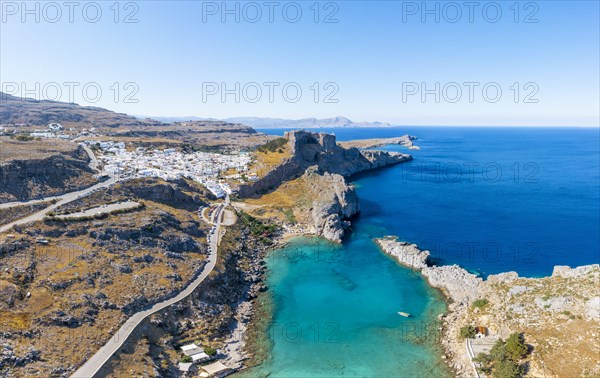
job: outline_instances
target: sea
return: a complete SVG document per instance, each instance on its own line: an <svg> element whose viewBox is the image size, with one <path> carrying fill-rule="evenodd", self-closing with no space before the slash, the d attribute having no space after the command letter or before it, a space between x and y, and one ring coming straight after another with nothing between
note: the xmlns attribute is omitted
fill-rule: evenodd
<svg viewBox="0 0 600 378"><path fill-rule="evenodd" d="M414 161L357 175L350 180L357 188L361 211L341 246L314 238L301 237L293 239L286 247L267 256L269 294L273 304L273 317L264 336L269 346L269 356L262 364L239 375L245 377L450 377L439 347L439 315L446 311L446 305L439 292L429 287L417 273L401 266L380 251L372 239L390 234L428 250L438 265L457 264L482 277L506 271L516 271L520 276L539 277L551 275L554 265L578 266L600 262L600 131L596 128L432 127L393 127L389 128L337 128L312 130L334 133L339 141L414 135L418 150L395 145L381 147L386 150L412 154ZM266 133L282 136L286 129L259 129ZM410 313L410 318L399 316L398 311Z"/></svg>

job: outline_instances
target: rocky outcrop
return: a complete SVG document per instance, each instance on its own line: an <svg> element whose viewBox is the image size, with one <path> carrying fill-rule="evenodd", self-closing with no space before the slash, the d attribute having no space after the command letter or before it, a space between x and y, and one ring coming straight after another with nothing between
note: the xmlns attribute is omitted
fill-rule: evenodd
<svg viewBox="0 0 600 378"><path fill-rule="evenodd" d="M375 241L381 248L384 252L394 257L403 265L420 271L428 266L430 252L419 249L416 244L412 244L400 241L393 237L385 237L387 238L377 239Z"/></svg>
<svg viewBox="0 0 600 378"><path fill-rule="evenodd" d="M412 143L418 138L406 134L399 137L389 138L378 138L357 140L340 142L339 144L343 147L348 148L354 147L363 149L367 149L380 147L388 145L393 145L395 144L404 146L410 149L420 149Z"/></svg>
<svg viewBox="0 0 600 378"><path fill-rule="evenodd" d="M82 147L74 145L70 151L57 151L53 154L39 158L33 158L23 157L0 162L0 203L18 200L21 201L53 195L57 195L81 189L97 182L89 165L89 157Z"/></svg>
<svg viewBox="0 0 600 378"><path fill-rule="evenodd" d="M249 184L240 185L238 193L241 197L249 197L256 194L261 194L278 186L283 182L301 176L308 167L315 165L319 167L322 171L347 177L361 172L411 160L412 156L400 153L380 151L362 151L356 148L343 148L337 144L335 136L331 134L302 131L291 131L285 133L291 156L256 182Z"/></svg>
<svg viewBox="0 0 600 378"><path fill-rule="evenodd" d="M311 193L311 197L315 199L311 213L313 230L315 234L335 242L341 242L345 230L350 225L348 220L359 212L358 198L353 186L347 184L343 176L336 174L327 173L322 171L316 166L312 166L306 170L304 177L308 185L308 189Z"/></svg>
<svg viewBox="0 0 600 378"><path fill-rule="evenodd" d="M417 245L399 241L393 237L388 237L375 240L384 252L396 258L399 263L406 266L421 272L431 286L442 290L454 303L470 304L481 296L483 289L483 281L480 277L468 272L457 265L445 266L431 266L429 259L429 251L419 249Z"/></svg>
<svg viewBox="0 0 600 378"><path fill-rule="evenodd" d="M573 278L581 277L592 273L600 268L600 264L591 264L593 265L579 266L581 267L572 268L568 266L555 266L553 270L552 277Z"/></svg>
<svg viewBox="0 0 600 378"><path fill-rule="evenodd" d="M452 265L448 266L439 266L427 267L421 270L421 272L431 286L438 288L445 292L448 297L455 303L467 304L471 304L482 296L483 290L483 280L475 275L468 272L457 265Z"/></svg>

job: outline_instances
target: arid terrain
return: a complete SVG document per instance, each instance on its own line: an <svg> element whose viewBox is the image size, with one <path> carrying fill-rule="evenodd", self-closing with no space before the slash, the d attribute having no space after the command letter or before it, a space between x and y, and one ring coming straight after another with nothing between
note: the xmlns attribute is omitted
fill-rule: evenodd
<svg viewBox="0 0 600 378"><path fill-rule="evenodd" d="M0 203L16 201L21 201L56 195L77 190L92 185L98 181L90 167L90 159L87 153L77 144L55 139L31 140L19 140L7 137L0 137Z"/></svg>
<svg viewBox="0 0 600 378"><path fill-rule="evenodd" d="M9 233L0 234L0 282L2 299L0 303L3 349L0 359L2 375L7 373L6 367L10 365L9 376L61 375L77 366L111 335L111 331L138 309L169 295L184 286L204 262L206 254L206 236L209 226L199 221L195 211L208 200L203 189L189 182L169 183L151 179L127 182L94 194L83 201L70 204L69 209L81 209L125 198L136 199L144 204L143 208L87 220L66 221L54 220L50 216L42 222L16 227Z"/></svg>
<svg viewBox="0 0 600 378"><path fill-rule="evenodd" d="M396 241L394 236L375 240L384 251L397 259L399 263L421 272L430 285L441 290L449 301L449 313L445 316L441 342L447 354L449 363L459 377L470 377L476 372L467 354L464 330L470 327L474 333L468 337L477 340L489 339L492 346L498 339L506 340L513 333L522 334L529 350L522 364L525 375L531 377L596 377L600 372L600 300L598 289L600 285L600 268L597 264L578 267L557 266L550 277L536 278L524 278L513 272L491 275L484 280L456 265L437 266L429 260L429 252L409 243ZM475 338L475 329L484 329L483 338Z"/></svg>

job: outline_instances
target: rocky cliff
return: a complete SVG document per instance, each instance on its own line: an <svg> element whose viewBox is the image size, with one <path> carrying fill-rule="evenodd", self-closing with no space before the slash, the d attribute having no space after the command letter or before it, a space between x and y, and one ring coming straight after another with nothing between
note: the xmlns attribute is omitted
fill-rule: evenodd
<svg viewBox="0 0 600 378"><path fill-rule="evenodd" d="M335 242L341 242L343 236L345 231L350 225L348 220L359 212L359 205L357 196L354 187L347 184L343 176L340 175L323 172L316 166L312 166L305 171L304 178L306 179L308 191L311 197L315 199L312 205L311 217L312 223L312 233Z"/></svg>
<svg viewBox="0 0 600 378"><path fill-rule="evenodd" d="M356 148L343 148L337 144L335 136L331 134L307 132L302 130L286 132L287 147L291 152L291 156L275 168L254 183L241 185L238 192L241 197L249 197L256 194L262 194L277 187L283 182L302 175L308 167L316 165L324 172L340 175L346 177L365 171L391 165L410 160L412 156L399 153L380 151L362 151Z"/></svg>
<svg viewBox="0 0 600 378"><path fill-rule="evenodd" d="M421 272L431 286L439 289L446 293L449 298L456 303L460 303L469 305L479 298L482 290L483 280L477 276L456 265L444 266L435 266L431 264L429 259L430 253L426 250L420 250L417 245L399 241L394 238L389 237L381 239L375 239L376 243L380 246L383 251L395 257L401 264Z"/></svg>
<svg viewBox="0 0 600 378"><path fill-rule="evenodd" d="M27 200L35 198L61 194L92 185L98 180L94 178L94 173L89 164L89 157L82 147L71 143L62 143L65 145L53 146L42 153L37 153L36 144L44 144L44 142L20 142L9 140L5 138L0 145L0 148L8 150L12 149L17 150L26 147L30 148L30 152L24 155L17 151L13 155L3 152L0 164L0 203L18 200Z"/></svg>

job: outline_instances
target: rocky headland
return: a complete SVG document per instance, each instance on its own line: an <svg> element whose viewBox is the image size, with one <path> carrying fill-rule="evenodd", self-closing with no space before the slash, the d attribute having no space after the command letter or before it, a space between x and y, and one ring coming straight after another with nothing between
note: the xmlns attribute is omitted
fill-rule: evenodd
<svg viewBox="0 0 600 378"><path fill-rule="evenodd" d="M240 185L238 194L245 202L238 205L245 211L249 211L258 216L279 218L286 230L292 234L315 235L340 243L346 230L350 225L349 220L359 212L358 200L354 187L345 180L355 174L412 160L412 156L405 154L375 150L360 150L356 147L344 148L337 144L335 135L302 131L290 131L285 134L284 148L288 151L288 157L253 183Z"/></svg>
<svg viewBox="0 0 600 378"><path fill-rule="evenodd" d="M252 183L240 185L238 192L240 197L245 198L266 193L278 187L283 182L302 175L309 166L316 165L324 172L348 177L361 172L412 160L412 156L400 153L381 151L362 151L357 148L343 148L337 144L335 135L323 133L315 133L304 130L285 132L286 147L290 152L290 157L259 179Z"/></svg>
<svg viewBox="0 0 600 378"><path fill-rule="evenodd" d="M565 266L557 266L550 277L536 278L519 277L515 271L488 276L485 280L456 265L446 266L436 266L431 263L428 251L419 249L416 245L399 241L394 236L374 240L384 252L394 257L400 264L419 271L432 287L439 289L448 297L449 312L444 318L443 332L441 341L451 366L460 377L470 377L474 375L473 367L466 354L464 339L460 335L460 328L467 325L486 327L492 336L506 339L511 332L522 332L532 349L527 365L527 376L565 377L570 376L593 376L600 373L600 362L597 357L600 352L600 346L596 341L600 335L600 298L598 291L600 280L600 266L596 264L572 268Z"/></svg>
<svg viewBox="0 0 600 378"><path fill-rule="evenodd" d="M338 142L339 145L345 148L351 148L353 147L361 149L365 149L382 147L388 145L401 145L409 148L410 149L420 149L419 147L414 145L413 141L417 139L417 137L406 134L399 137L389 138L377 138L357 140L352 141Z"/></svg>

